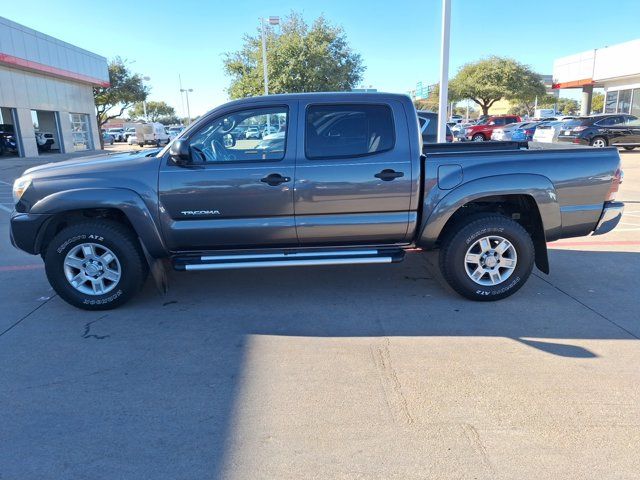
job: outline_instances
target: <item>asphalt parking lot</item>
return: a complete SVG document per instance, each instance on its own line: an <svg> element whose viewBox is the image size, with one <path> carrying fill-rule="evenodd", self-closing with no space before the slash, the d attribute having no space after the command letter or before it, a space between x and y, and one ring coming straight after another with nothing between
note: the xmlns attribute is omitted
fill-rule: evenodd
<svg viewBox="0 0 640 480"><path fill-rule="evenodd" d="M618 198L628 204L620 227L606 236L569 239L550 245L551 276L537 272L518 294L499 303L475 304L456 295L440 280L432 255L415 255L398 265L188 273L172 273L170 293L163 298L148 281L144 292L119 311L86 312L72 308L55 296L46 280L40 259L12 249L8 239L11 181L27 166L16 159L0 165L0 479L88 478L93 479L428 479L638 479L640 460L640 150L622 154L625 179Z"/></svg>

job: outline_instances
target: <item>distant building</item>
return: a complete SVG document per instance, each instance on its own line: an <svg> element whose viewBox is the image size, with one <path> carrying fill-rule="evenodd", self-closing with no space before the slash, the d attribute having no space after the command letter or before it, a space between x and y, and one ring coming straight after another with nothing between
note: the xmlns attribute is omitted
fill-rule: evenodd
<svg viewBox="0 0 640 480"><path fill-rule="evenodd" d="M583 52L554 60L554 67L553 80L555 89L581 88L583 92L582 110L581 114L585 115L590 113L593 88L605 88L605 100L604 113L629 113L640 117L640 38L629 42Z"/></svg>
<svg viewBox="0 0 640 480"><path fill-rule="evenodd" d="M508 114L510 110L514 105L514 102L505 99L501 99L493 104L489 109L489 114L494 115L501 115ZM554 95L557 99L559 96L559 91L553 88L553 75L541 75L543 82L545 85L547 94Z"/></svg>
<svg viewBox="0 0 640 480"><path fill-rule="evenodd" d="M19 156L31 157L39 154L38 146L45 132L48 140L48 151L69 152L99 148L100 140L95 114L92 86L109 86L107 60L103 57L11 21L0 16L0 124L11 125L16 135Z"/></svg>

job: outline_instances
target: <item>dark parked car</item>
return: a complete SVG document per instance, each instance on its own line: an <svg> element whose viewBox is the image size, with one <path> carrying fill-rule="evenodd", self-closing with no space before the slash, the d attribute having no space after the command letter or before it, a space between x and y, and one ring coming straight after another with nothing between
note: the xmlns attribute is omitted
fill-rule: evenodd
<svg viewBox="0 0 640 480"><path fill-rule="evenodd" d="M437 143L437 136L438 114L433 112L425 111L417 111L423 143L426 144ZM453 134L448 124L446 127L446 142L453 142Z"/></svg>
<svg viewBox="0 0 640 480"><path fill-rule="evenodd" d="M534 265L549 273L546 242L562 238L605 233L617 226L625 205L614 201L622 176L619 153L614 149L560 149L520 151L518 142L444 143L429 145L422 153L418 119L411 99L405 95L374 93L312 93L250 97L219 106L196 121L169 146L152 156L112 155L94 162L81 158L32 167L13 183L15 210L11 216L11 240L17 248L43 257L47 278L60 297L75 306L90 310L114 308L135 295L151 272L159 286L165 284L164 265L185 271L326 265L392 264L403 260L407 252L440 249L439 265L445 280L460 294L477 301L497 300L513 294L528 280ZM264 136L259 149L252 141L226 142L236 125L260 125L275 115L286 126L281 132ZM215 286L202 285L202 296L207 296Z"/></svg>
<svg viewBox="0 0 640 480"><path fill-rule="evenodd" d="M558 136L558 141L597 147L616 146L630 150L640 145L640 122L636 116L625 114L603 114L587 117L581 117L565 122Z"/></svg>
<svg viewBox="0 0 640 480"><path fill-rule="evenodd" d="M17 153L17 145L15 133L13 125L9 124L0 124L0 155L4 155L6 153Z"/></svg>

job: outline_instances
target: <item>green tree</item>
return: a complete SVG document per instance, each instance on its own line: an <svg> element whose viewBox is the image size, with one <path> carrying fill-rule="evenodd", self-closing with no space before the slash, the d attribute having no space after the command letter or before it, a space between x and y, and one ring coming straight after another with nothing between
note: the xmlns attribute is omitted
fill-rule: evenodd
<svg viewBox="0 0 640 480"><path fill-rule="evenodd" d="M93 87L94 100L96 108L96 116L98 127L101 128L109 120L121 116L125 110L129 108L137 102L144 101L148 95L148 91L143 84L142 78L139 74L135 74L130 71L125 63L120 57L117 57L108 64L109 80L110 85L107 87ZM101 148L104 146L102 136L100 136Z"/></svg>
<svg viewBox="0 0 640 480"><path fill-rule="evenodd" d="M266 27L269 93L281 93L327 91L345 91L354 88L361 81L364 68L360 55L353 52L348 43L345 32L341 27L333 26L322 16L316 19L310 27L299 13L293 12L281 22L281 30L278 35L272 27ZM224 64L225 73L232 78L228 91L231 98L239 98L264 94L264 90L261 39L260 33L254 36L245 35L243 48L235 52L230 52L225 55Z"/></svg>
<svg viewBox="0 0 640 480"><path fill-rule="evenodd" d="M592 109L590 113L602 113L604 110L604 103L605 97L603 93L598 92L593 94L592 101Z"/></svg>
<svg viewBox="0 0 640 480"><path fill-rule="evenodd" d="M533 105L536 96L541 97L545 95L545 87L540 76L534 72L527 66L508 58L493 56L474 63L464 65L450 83L451 98L456 99L469 98L482 108L483 114L487 115L490 107L496 102L504 98L522 104Z"/></svg>
<svg viewBox="0 0 640 480"><path fill-rule="evenodd" d="M145 119L153 122L160 121L161 118L166 117L171 117L177 119L175 109L163 101L150 101L146 103L147 119L144 118L144 106L143 102L136 103L129 111L130 117L137 119Z"/></svg>

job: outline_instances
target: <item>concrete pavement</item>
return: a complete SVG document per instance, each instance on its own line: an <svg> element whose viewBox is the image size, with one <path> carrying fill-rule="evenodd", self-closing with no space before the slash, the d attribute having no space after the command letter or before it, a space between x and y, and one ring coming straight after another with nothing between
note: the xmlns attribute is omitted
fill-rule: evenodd
<svg viewBox="0 0 640 480"><path fill-rule="evenodd" d="M623 153L626 178L619 196L628 206L620 228L604 236L565 240L551 245L551 276L537 272L517 295L498 303L478 304L455 295L440 279L433 254L415 255L399 265L188 273L172 273L170 295L161 298L149 281L143 293L121 310L91 313L73 309L55 296L46 281L40 259L13 250L8 243L7 213L0 210L0 478L183 479L449 479L635 479L640 468L640 303L637 280L640 276L640 152ZM0 170L0 181L11 183L5 170Z"/></svg>

